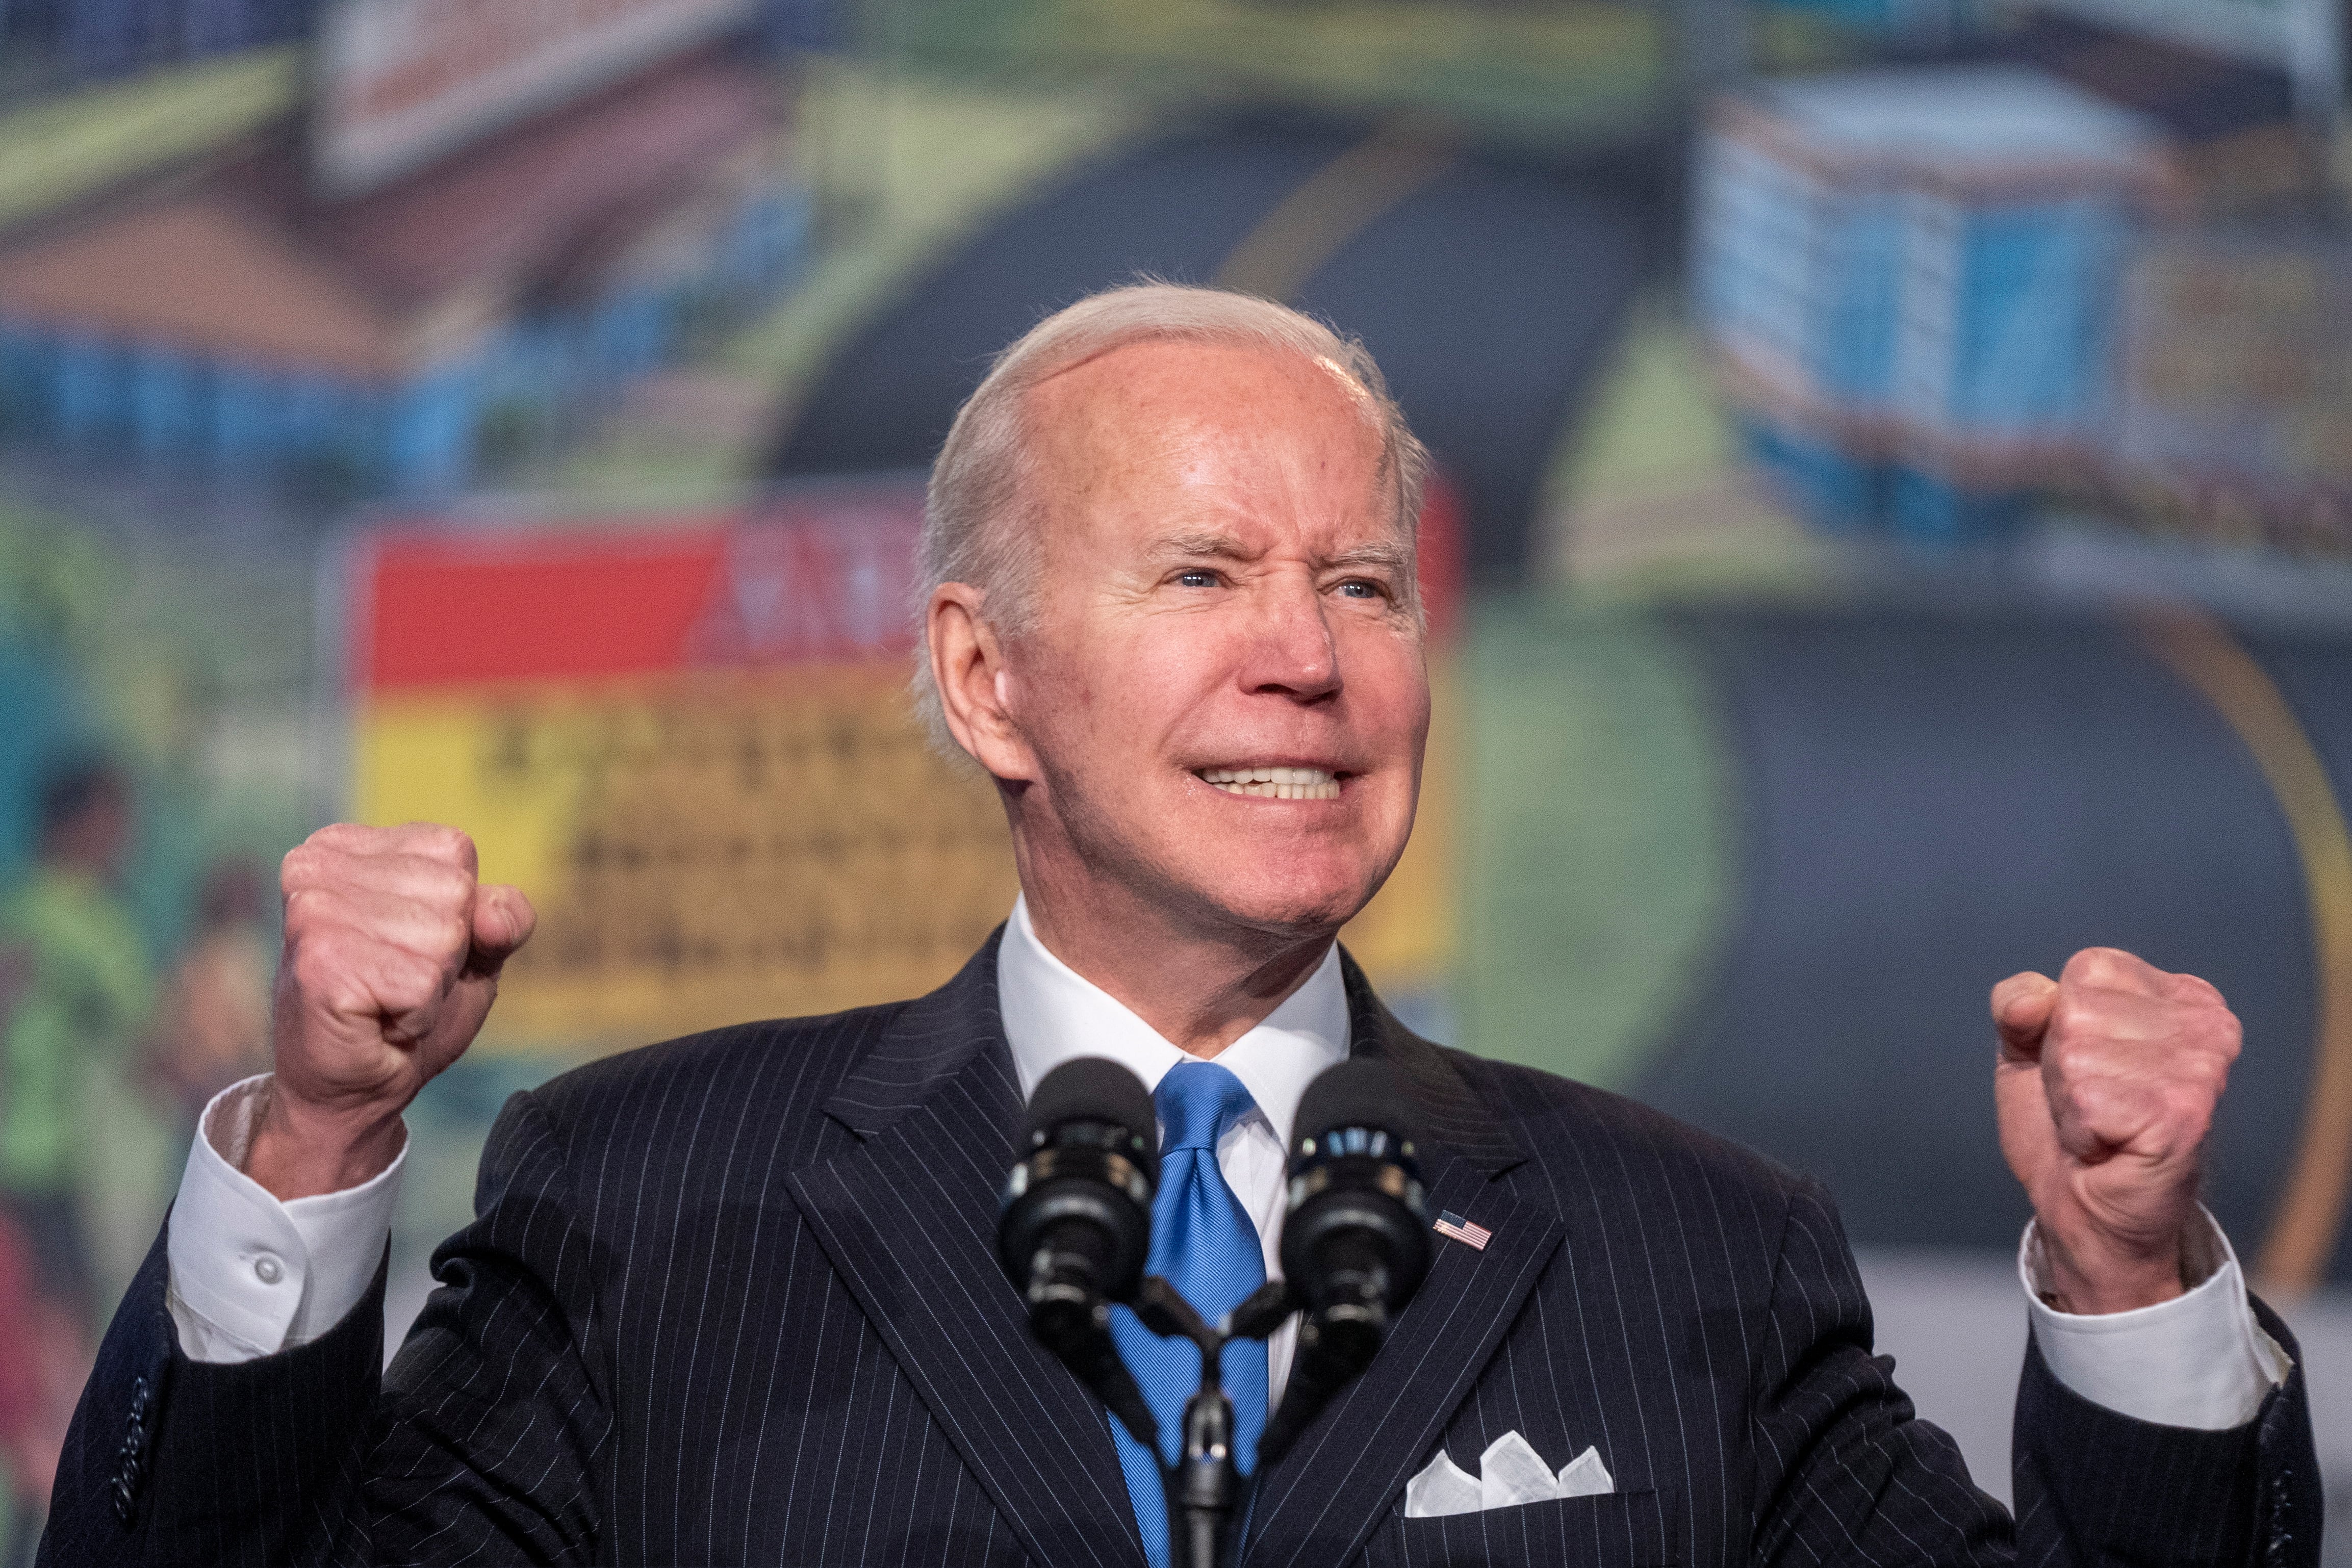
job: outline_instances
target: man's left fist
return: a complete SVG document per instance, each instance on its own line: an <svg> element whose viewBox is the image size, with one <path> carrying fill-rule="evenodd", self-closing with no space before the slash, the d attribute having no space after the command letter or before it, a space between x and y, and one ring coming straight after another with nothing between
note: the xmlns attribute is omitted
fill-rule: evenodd
<svg viewBox="0 0 2352 1568"><path fill-rule="evenodd" d="M2121 1312L2170 1299L2183 1292L2183 1243L2195 1215L2202 1145L2242 1040L2240 1024L2214 987L2192 976L2169 974L2116 949L2088 948L2074 956L2055 983L2037 972L2016 975L1993 987L1990 1003L2001 1044L1994 1085L2002 1151L2034 1207L2056 1306L2077 1314Z"/></svg>

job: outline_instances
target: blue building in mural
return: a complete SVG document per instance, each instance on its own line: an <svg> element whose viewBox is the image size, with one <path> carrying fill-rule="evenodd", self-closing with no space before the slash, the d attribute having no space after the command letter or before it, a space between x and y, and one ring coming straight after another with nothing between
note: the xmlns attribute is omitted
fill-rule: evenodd
<svg viewBox="0 0 2352 1568"><path fill-rule="evenodd" d="M2155 124L2042 72L2003 64L1869 70L1762 87L1724 106L1701 150L1696 194L1694 298L1735 400L1748 411L1756 452L1817 519L1834 526L1883 525L1916 537L1948 538L1996 526L2046 474L2082 464L2099 439L2111 397L2116 293L2140 214L2163 183L2163 141Z"/></svg>

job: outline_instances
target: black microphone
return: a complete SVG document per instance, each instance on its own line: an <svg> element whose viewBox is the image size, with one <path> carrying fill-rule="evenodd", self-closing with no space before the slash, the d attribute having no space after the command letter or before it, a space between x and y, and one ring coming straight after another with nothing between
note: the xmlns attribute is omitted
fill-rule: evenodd
<svg viewBox="0 0 2352 1568"><path fill-rule="evenodd" d="M1354 1058L1317 1076L1302 1097L1293 1130L1287 1211L1279 1251L1290 1299L1304 1308L1292 1377L1256 1450L1260 1470L1280 1458L1331 1397L1368 1365L1427 1272L1433 1251L1420 1171L1418 1124L1396 1071L1382 1061Z"/></svg>
<svg viewBox="0 0 2352 1568"><path fill-rule="evenodd" d="M1134 1073L1105 1058L1078 1058L1049 1071L1033 1094L1015 1163L1002 1196L998 1237L999 1260L1024 1301L1033 1335L1065 1364L1145 1445L1157 1448L1157 1421L1118 1353L1109 1333L1108 1307L1134 1299L1149 1253L1151 1203L1160 1171L1154 1103Z"/></svg>

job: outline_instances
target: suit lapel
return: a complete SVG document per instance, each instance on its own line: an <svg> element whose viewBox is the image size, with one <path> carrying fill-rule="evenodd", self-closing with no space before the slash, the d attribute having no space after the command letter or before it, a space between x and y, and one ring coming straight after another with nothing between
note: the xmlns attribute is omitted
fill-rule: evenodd
<svg viewBox="0 0 2352 1568"><path fill-rule="evenodd" d="M1440 1239L1430 1273L1370 1367L1322 1413L1268 1479L1256 1503L1247 1561L1255 1568L1320 1568L1349 1562L1441 1437L1447 1419L1469 1394L1564 1235L1559 1218L1511 1197L1494 1179L1525 1158L1509 1131L1476 1100L1445 1054L1407 1031L1387 1012L1350 960L1348 965L1353 1054L1381 1057L1395 1064L1422 1111L1433 1150L1424 1172L1432 1214L1452 1209L1493 1232L1484 1250Z"/></svg>
<svg viewBox="0 0 2352 1568"><path fill-rule="evenodd" d="M861 1139L855 1152L792 1176L788 1186L832 1263L945 1432L1034 1558L1055 1563L1136 1564L1143 1557L1134 1516L1103 1411L1073 1376L1032 1340L1016 1294L995 1261L996 1191L1011 1164L1022 1107L996 1003L994 938L948 987L908 1006L828 1103L826 1111Z"/></svg>
<svg viewBox="0 0 2352 1568"><path fill-rule="evenodd" d="M954 1445L1034 1558L1054 1563L1139 1563L1141 1543L1103 1409L1036 1343L994 1257L995 1192L1011 1163L1022 1107L995 997L996 941L992 939L948 987L908 1006L828 1102L825 1111L860 1140L851 1154L793 1175L787 1185L834 1266ZM1441 1239L1430 1274L1370 1368L1316 1420L1257 1498L1247 1556L1254 1567L1326 1568L1354 1557L1492 1357L1564 1233L1558 1218L1512 1197L1495 1180L1526 1157L1508 1130L1473 1094L1445 1054L1402 1028L1348 959L1352 1052L1390 1061L1403 1077L1429 1133L1428 1192L1432 1212L1452 1209L1493 1232L1483 1251Z"/></svg>

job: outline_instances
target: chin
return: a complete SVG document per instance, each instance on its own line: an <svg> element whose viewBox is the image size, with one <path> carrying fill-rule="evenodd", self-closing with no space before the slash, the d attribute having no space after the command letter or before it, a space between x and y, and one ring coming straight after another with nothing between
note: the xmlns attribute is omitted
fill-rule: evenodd
<svg viewBox="0 0 2352 1568"><path fill-rule="evenodd" d="M1199 868L1204 873L1193 883L1198 895L1229 919L1267 933L1301 934L1336 932L1369 901L1380 883L1359 868L1346 872L1280 867L1278 856L1253 862L1237 857L1220 865ZM1244 867L1244 874L1235 876L1236 865Z"/></svg>

